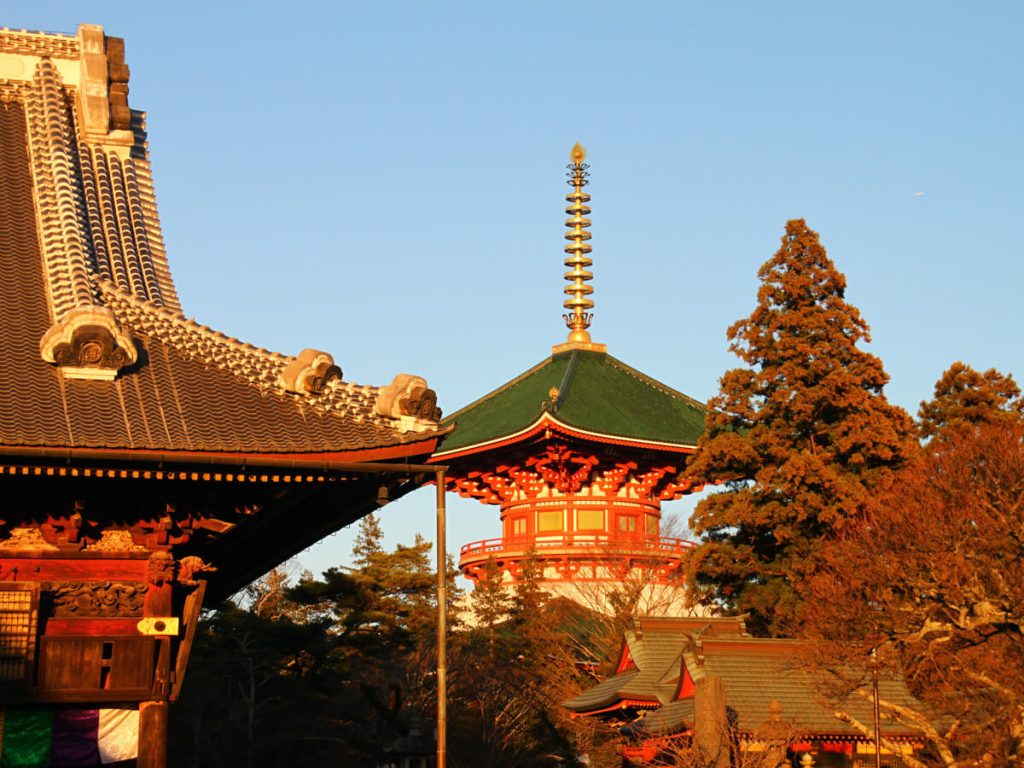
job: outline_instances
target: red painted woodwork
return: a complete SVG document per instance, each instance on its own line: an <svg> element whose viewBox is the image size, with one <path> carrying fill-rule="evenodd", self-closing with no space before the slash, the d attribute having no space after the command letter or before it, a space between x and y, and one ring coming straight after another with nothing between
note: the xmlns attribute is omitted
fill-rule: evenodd
<svg viewBox="0 0 1024 768"><path fill-rule="evenodd" d="M66 636L123 636L130 637L139 635L137 627L140 618L77 618L63 619L52 618L44 621L44 632L47 637Z"/></svg>
<svg viewBox="0 0 1024 768"><path fill-rule="evenodd" d="M623 549L647 551L651 550L681 554L695 546L692 541L671 537L659 537L655 540L645 540L641 537L609 534L581 533L555 533L540 533L534 536L498 538L478 541L463 545L460 549L460 561L468 555L496 555L500 553L520 553L531 548L538 550L570 548L578 548L591 550L600 549L616 554Z"/></svg>
<svg viewBox="0 0 1024 768"><path fill-rule="evenodd" d="M662 450L653 445L644 447L585 442L554 430L541 441L531 442L523 434L512 444L451 458L446 487L464 497L500 506L504 537L470 543L461 548L459 566L464 576L474 581L487 561L493 557L500 569L516 580L524 554L532 549L542 567L544 581L620 581L639 568L661 583L668 582L681 566L689 542L659 536L661 503L694 490L681 474L684 462L678 451Z"/></svg>
<svg viewBox="0 0 1024 768"><path fill-rule="evenodd" d="M677 700L689 698L693 697L695 694L695 684L688 670L684 664L683 675L679 689L676 698Z"/></svg>
<svg viewBox="0 0 1024 768"><path fill-rule="evenodd" d="M619 674L633 668L636 666L627 645L624 645L623 650L621 654L619 663L616 668L615 674Z"/></svg>
<svg viewBox="0 0 1024 768"><path fill-rule="evenodd" d="M475 498L485 503L500 504L523 499L534 499L551 491L561 494L573 494L592 483L597 496L615 497L624 486L630 487L630 498L657 502L677 498L693 489L688 482L679 480L678 473L682 465L675 462L642 467L635 461L612 460L592 452L580 451L558 443L551 443L536 449L520 462L496 462L496 467L462 472L453 468L448 479L448 489L468 498Z"/></svg>
<svg viewBox="0 0 1024 768"><path fill-rule="evenodd" d="M102 581L109 580L146 581L146 573L148 552L137 558L115 558L90 556L90 553L83 553L73 559L68 556L24 558L0 557L0 580L28 581L32 582L45 581Z"/></svg>

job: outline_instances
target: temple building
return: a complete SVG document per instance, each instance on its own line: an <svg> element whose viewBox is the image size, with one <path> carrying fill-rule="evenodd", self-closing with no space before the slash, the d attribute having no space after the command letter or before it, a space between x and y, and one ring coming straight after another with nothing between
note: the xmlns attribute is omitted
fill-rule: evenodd
<svg viewBox="0 0 1024 768"><path fill-rule="evenodd" d="M608 354L605 345L593 342L588 329L592 318L589 195L584 191L589 175L583 148L578 143L571 152L568 176L572 191L567 195L565 319L569 332L566 342L553 346L551 355L537 365L447 418L442 424L453 427L431 460L449 466L448 489L500 509L500 536L462 546L458 566L467 578L475 581L490 563L510 583L521 575L525 561L533 560L547 590L601 608L601 594L632 582L647 592L641 603L654 612L656 602L670 610L679 610L679 568L690 542L661 535L661 504L695 490L684 476L685 463L703 430L705 409L701 403L641 373Z"/></svg>
<svg viewBox="0 0 1024 768"><path fill-rule="evenodd" d="M873 738L873 704L870 680L829 696L823 672L816 672L804 662L805 648L801 641L749 637L741 618L643 618L625 636L614 674L564 704L576 715L598 718L622 735L624 766L680 764L765 766L798 765L807 753L818 768L866 768L876 766ZM901 680L879 679L879 698L894 706L880 709L881 765L895 768L923 746L923 736L917 728L892 718L896 708L921 712L922 708Z"/></svg>
<svg viewBox="0 0 1024 768"><path fill-rule="evenodd" d="M5 374L0 381L0 745L2 765L165 765L167 707L181 689L200 607L225 597L326 535L435 477L424 464L441 436L436 397L422 378L402 373L384 387L348 382L331 354L311 348L284 355L251 346L186 318L168 266L151 175L144 114L129 107L124 43L96 26L82 25L74 36L0 29L0 358Z"/></svg>

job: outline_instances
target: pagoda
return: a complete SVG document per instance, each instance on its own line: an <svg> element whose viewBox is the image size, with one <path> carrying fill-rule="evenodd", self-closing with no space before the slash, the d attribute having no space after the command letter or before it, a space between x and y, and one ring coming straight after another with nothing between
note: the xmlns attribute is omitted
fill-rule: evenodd
<svg viewBox="0 0 1024 768"><path fill-rule="evenodd" d="M578 143L570 153L565 260L567 341L553 347L550 357L444 420L452 428L430 461L448 465L447 489L500 509L501 536L463 545L458 564L464 577L477 581L489 563L499 569L506 583L518 579L528 558L534 560L547 591L578 599L596 585L615 586L635 577L648 584L677 584L682 557L691 543L661 535L661 505L696 490L683 473L687 457L694 452L703 429L705 409L701 403L645 375L608 354L605 345L592 341L588 328L593 316L589 194L584 191L589 175L583 148Z"/></svg>
<svg viewBox="0 0 1024 768"><path fill-rule="evenodd" d="M435 477L425 465L439 438L436 396L421 377L400 373L386 387L348 382L330 353L312 349L284 355L243 343L187 318L172 279L156 207L144 114L129 107L124 42L93 25L82 25L75 36L0 29L0 362L0 746L0 764L165 766L169 704L180 693L201 607L221 600L319 539Z"/></svg>

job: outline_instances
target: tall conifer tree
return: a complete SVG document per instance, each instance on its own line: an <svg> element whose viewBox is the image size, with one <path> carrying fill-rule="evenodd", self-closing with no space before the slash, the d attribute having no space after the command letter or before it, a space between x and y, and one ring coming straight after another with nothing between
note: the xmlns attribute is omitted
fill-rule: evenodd
<svg viewBox="0 0 1024 768"><path fill-rule="evenodd" d="M379 519L375 514L371 513L360 520L357 533L353 543L352 555L354 564L358 567L364 567L370 562L373 556L383 553L383 544L384 534Z"/></svg>
<svg viewBox="0 0 1024 768"><path fill-rule="evenodd" d="M759 269L758 303L752 314L729 328L730 349L747 365L724 373L719 394L710 401L705 433L688 471L695 480L725 486L698 503L690 527L704 539L690 563L690 579L700 601L750 613L749 625L759 633L782 634L792 630L799 605L802 577L814 568L816 547L859 516L869 493L916 449L909 415L888 402L881 391L888 379L880 360L857 346L870 340L868 328L857 309L845 301L846 278L835 268L815 234L802 219L788 221L779 251Z"/></svg>
<svg viewBox="0 0 1024 768"><path fill-rule="evenodd" d="M922 437L928 438L953 432L964 427L1001 422L1011 422L1024 420L1024 398L1019 387L1011 375L990 369L982 373L961 362L954 362L936 383L933 399L920 404L918 428Z"/></svg>

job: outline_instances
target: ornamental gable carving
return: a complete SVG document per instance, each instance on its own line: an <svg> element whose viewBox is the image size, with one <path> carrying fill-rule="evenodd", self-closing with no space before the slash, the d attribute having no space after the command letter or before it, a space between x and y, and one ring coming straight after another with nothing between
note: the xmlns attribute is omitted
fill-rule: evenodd
<svg viewBox="0 0 1024 768"><path fill-rule="evenodd" d="M130 617L141 616L145 597L148 587L143 582L68 582L53 586L52 592L53 615L58 618L73 617Z"/></svg>
<svg viewBox="0 0 1024 768"><path fill-rule="evenodd" d="M110 310L100 306L81 306L69 311L45 333L40 342L40 352L43 359L60 367L66 377L113 380L121 368L137 361L137 351L131 338L122 332Z"/></svg>

